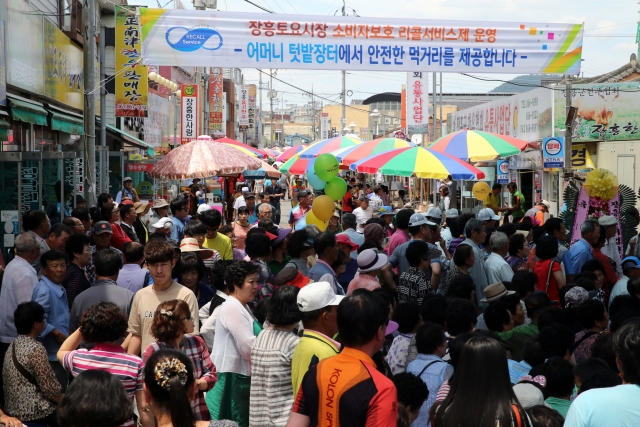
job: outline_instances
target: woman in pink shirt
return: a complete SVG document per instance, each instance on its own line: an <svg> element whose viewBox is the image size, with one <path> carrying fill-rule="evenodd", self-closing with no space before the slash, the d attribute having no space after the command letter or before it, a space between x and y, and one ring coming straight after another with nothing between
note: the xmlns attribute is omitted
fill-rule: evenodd
<svg viewBox="0 0 640 427"><path fill-rule="evenodd" d="M364 249L358 256L357 261L359 266L357 275L349 284L347 292L347 296L349 296L357 289L363 288L371 291L380 287L380 283L378 282L377 275L383 266L384 267L388 262L388 258L386 254L382 253L378 253L372 249Z"/></svg>
<svg viewBox="0 0 640 427"><path fill-rule="evenodd" d="M391 236L388 244L385 249L386 253L390 256L397 247L410 240L410 235L408 231L409 222L411 215L413 215L414 211L410 209L402 209L395 215L396 221L397 229Z"/></svg>

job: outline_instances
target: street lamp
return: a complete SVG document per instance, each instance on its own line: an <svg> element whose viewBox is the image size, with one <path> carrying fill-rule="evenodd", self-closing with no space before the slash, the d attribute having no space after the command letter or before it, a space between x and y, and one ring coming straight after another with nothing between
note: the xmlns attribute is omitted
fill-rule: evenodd
<svg viewBox="0 0 640 427"><path fill-rule="evenodd" d="M373 117L374 119L374 123L376 127L375 130L375 135L378 135L378 123L379 119L378 119L381 115L378 110L379 109L374 109L374 110L371 114L370 112L370 117Z"/></svg>

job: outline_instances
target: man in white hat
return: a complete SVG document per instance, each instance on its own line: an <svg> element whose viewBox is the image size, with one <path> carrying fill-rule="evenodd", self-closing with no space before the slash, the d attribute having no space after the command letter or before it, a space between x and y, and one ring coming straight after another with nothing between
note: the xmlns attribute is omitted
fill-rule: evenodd
<svg viewBox="0 0 640 427"><path fill-rule="evenodd" d="M491 208L482 208L478 213L477 218L484 222L487 228L495 228L497 223L500 221L501 217L494 212Z"/></svg>
<svg viewBox="0 0 640 427"><path fill-rule="evenodd" d="M162 218L155 223L151 225L155 230L156 232L160 232L164 233L168 237L170 236L173 228L173 222L171 218L167 217L163 218Z"/></svg>
<svg viewBox="0 0 640 427"><path fill-rule="evenodd" d="M434 207L429 207L429 208L426 213L425 216L428 220L437 224L440 224L442 219L442 212L440 208Z"/></svg>
<svg viewBox="0 0 640 427"><path fill-rule="evenodd" d="M539 202L533 207L526 212L525 211L525 216L529 216L532 220L533 226L540 226L544 225L545 219L545 213L549 213L550 208L550 204L547 200L543 200Z"/></svg>
<svg viewBox="0 0 640 427"><path fill-rule="evenodd" d="M153 213L151 217L148 222L148 228L150 234L156 231L152 224L156 223L162 218L168 217L169 213L169 209L170 205L165 199L156 199L153 204L152 209L151 207Z"/></svg>
<svg viewBox="0 0 640 427"><path fill-rule="evenodd" d="M310 366L315 364L319 361L338 354L342 346L332 338L338 333L337 316L337 306L344 297L336 295L328 282L318 282L306 285L298 292L297 302L304 328L303 334L292 356L292 379L294 395L296 395L303 378Z"/></svg>
<svg viewBox="0 0 640 427"><path fill-rule="evenodd" d="M614 216L606 215L599 218L598 222L603 229L604 227L605 239L605 244L601 251L601 252L614 261L615 265L616 274L618 277L622 277L622 273L620 253L616 239L618 221Z"/></svg>

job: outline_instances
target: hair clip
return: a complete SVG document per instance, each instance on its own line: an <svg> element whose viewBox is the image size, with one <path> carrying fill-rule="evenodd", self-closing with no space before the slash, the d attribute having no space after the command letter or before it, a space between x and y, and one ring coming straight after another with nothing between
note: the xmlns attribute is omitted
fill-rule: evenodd
<svg viewBox="0 0 640 427"><path fill-rule="evenodd" d="M165 311L163 308L162 310L161 308L160 313L166 315L170 317L174 314L173 313L172 311Z"/></svg>
<svg viewBox="0 0 640 427"><path fill-rule="evenodd" d="M171 358L157 363L154 369L156 383L160 386L168 391L170 390L170 381L174 376L178 376L181 384L186 385L188 373L185 365L176 358Z"/></svg>

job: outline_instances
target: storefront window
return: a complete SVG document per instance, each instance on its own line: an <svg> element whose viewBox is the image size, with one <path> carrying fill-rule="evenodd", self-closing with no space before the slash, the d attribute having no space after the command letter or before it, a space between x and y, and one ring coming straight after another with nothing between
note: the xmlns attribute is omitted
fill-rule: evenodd
<svg viewBox="0 0 640 427"><path fill-rule="evenodd" d="M19 195L18 186L18 162L0 162L0 210L5 211L14 211L17 215L18 207L18 199ZM12 221L12 224L2 223L4 229L3 234L5 235L0 242L0 246L5 264L9 262L13 257L12 251L13 245L13 237L10 236L19 233L17 221Z"/></svg>
<svg viewBox="0 0 640 427"><path fill-rule="evenodd" d="M51 217L59 214L56 186L60 186L60 180L62 163L62 159L42 159L42 189L43 205L45 206L45 210Z"/></svg>

